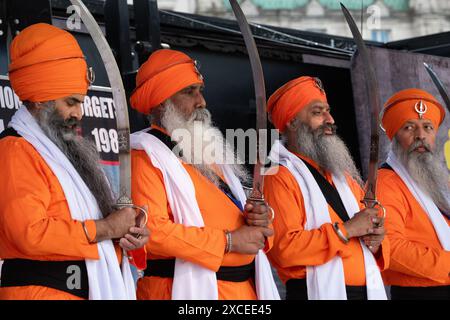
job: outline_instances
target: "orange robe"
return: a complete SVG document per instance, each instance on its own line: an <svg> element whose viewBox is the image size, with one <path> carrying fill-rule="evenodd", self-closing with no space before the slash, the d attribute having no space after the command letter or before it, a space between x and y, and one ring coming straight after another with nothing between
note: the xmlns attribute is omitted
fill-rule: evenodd
<svg viewBox="0 0 450 320"><path fill-rule="evenodd" d="M306 279L306 266L315 266L324 264L336 256L342 257L346 285L353 286L362 286L366 284L363 254L360 242L357 238L352 238L348 244L344 244L338 237L331 224L337 222L341 223L339 228L346 234L342 221L332 208L328 204L328 210L332 223L324 223L319 229L305 230L306 217L304 200L299 186L295 178L286 167L279 166L276 174L266 176L264 192L266 199L275 212L275 217L273 225L275 233L273 247L268 255L272 264L277 270L281 280L285 283L290 279ZM376 261L381 271L389 265L389 243L384 239ZM353 179L346 179L356 199L362 199L363 191ZM318 169L318 165L306 157L296 154L302 159ZM331 174L327 172L325 178L332 184Z"/></svg>
<svg viewBox="0 0 450 320"><path fill-rule="evenodd" d="M148 260L157 259L169 259L178 258L195 263L216 272L222 266L239 266L251 263L256 256L233 253L224 254L226 242L224 232L225 228L232 231L245 224L241 211L224 193L191 165L183 163L195 187L196 197L205 226L201 228L195 227L188 227L174 222L174 218L168 201L161 171L154 167L145 151L139 150L132 150L132 197L134 202L143 205L148 205L149 211L148 226L151 233L150 239L146 246ZM137 298L142 300L153 299L171 299L173 279L152 276L142 278L138 280ZM231 282L218 280L219 299L257 299L253 279L243 282ZM270 237L266 249L270 247L272 237Z"/></svg>
<svg viewBox="0 0 450 320"><path fill-rule="evenodd" d="M24 259L53 261L99 259L97 244L89 244L80 221L73 220L62 188L58 180L44 160L31 144L21 137L8 136L0 140L0 249L0 259ZM82 299L78 297L62 291L40 286L23 286L21 287L0 287L0 300L9 299L49 299L53 300L66 299ZM96 236L96 229L94 220L87 220L85 224L91 238ZM116 251L120 261L121 257L121 250L117 245Z"/></svg>
<svg viewBox="0 0 450 320"><path fill-rule="evenodd" d="M419 287L432 286L450 285L450 252L443 249L432 224L425 212L398 175L393 170L385 169L380 169L378 178L377 195L378 199L387 210L385 226L391 246L391 261L389 269L382 273L386 284L406 287L411 286ZM445 218L449 226L450 220Z"/></svg>

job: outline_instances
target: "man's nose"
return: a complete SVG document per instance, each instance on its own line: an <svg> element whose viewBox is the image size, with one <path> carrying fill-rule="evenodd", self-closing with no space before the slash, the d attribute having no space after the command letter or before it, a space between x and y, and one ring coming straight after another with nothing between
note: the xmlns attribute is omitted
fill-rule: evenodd
<svg viewBox="0 0 450 320"><path fill-rule="evenodd" d="M73 110L71 114L71 116L75 118L79 121L81 121L82 117L82 108L81 103L78 103L76 107Z"/></svg>
<svg viewBox="0 0 450 320"><path fill-rule="evenodd" d="M199 92L196 97L195 106L196 110L198 108L205 108L206 106L206 102L204 98L202 93L200 92Z"/></svg>
<svg viewBox="0 0 450 320"><path fill-rule="evenodd" d="M419 126L416 130L415 135L415 139L418 140L424 141L426 138L426 133L424 129L420 127Z"/></svg>
<svg viewBox="0 0 450 320"><path fill-rule="evenodd" d="M330 112L326 111L325 114L325 124L329 124L331 125L335 124L334 118L332 117Z"/></svg>

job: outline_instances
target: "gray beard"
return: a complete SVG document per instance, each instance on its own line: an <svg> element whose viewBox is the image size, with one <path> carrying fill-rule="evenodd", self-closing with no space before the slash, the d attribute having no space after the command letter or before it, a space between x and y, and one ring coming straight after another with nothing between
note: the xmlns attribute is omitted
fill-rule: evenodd
<svg viewBox="0 0 450 320"><path fill-rule="evenodd" d="M354 161L347 147L342 139L336 135L336 125L329 126L325 125L313 130L308 126L302 123L298 122L296 147L299 152L316 162L319 166L337 176L346 174L352 177L355 181L361 185L363 184L360 174L354 163ZM327 126L333 130L333 135L325 135L324 130Z"/></svg>
<svg viewBox="0 0 450 320"><path fill-rule="evenodd" d="M218 187L220 184L220 179L216 172L219 168L217 164L227 163L241 182L248 181L249 176L244 166L239 164L236 156L233 150L227 143L220 130L212 125L211 115L208 110L203 108L194 110L192 114L187 118L183 115L171 101L167 100L164 104L161 120L162 127L165 128L177 144L176 150L171 150L186 162L193 166L205 177ZM216 150L223 153L222 155L211 154L207 152L205 147L199 150L195 149L198 139L202 141L204 147L212 143L217 145ZM184 131L189 137L182 136L179 140L174 135L174 131L184 129ZM203 136L195 136L194 125L202 127ZM199 156L198 151L201 151ZM223 158L224 162L221 162Z"/></svg>
<svg viewBox="0 0 450 320"><path fill-rule="evenodd" d="M442 212L448 216L450 213L450 204L447 199L450 199L450 192L448 184L448 170L444 163L441 148L436 147L434 151L432 151L430 146L419 141L413 143L408 150L404 150L396 138L395 136L391 145L392 151L403 165L411 177L422 191L429 196ZM420 153L412 151L419 146L423 146L428 149L428 152Z"/></svg>
<svg viewBox="0 0 450 320"><path fill-rule="evenodd" d="M80 123L76 119L72 118L65 121L57 110L53 101L47 102L47 106L37 113L36 119L40 127L51 141L59 148L72 164L95 198L104 217L108 216L113 210L113 199L110 187L108 182L106 176L100 166L100 158L94 143L76 134L76 129L68 128L67 125L77 125Z"/></svg>

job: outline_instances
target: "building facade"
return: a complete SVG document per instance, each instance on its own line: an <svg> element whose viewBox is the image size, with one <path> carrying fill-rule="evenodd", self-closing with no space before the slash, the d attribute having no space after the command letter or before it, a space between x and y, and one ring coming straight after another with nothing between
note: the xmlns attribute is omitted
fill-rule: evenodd
<svg viewBox="0 0 450 320"><path fill-rule="evenodd" d="M249 20L255 23L290 28L299 30L312 31L335 35L352 37L341 11L339 3L343 2L352 13L360 28L362 23L363 37L368 40L383 42L393 41L432 34L441 32L450 31L450 1L445 0L298 0L240 0L241 7ZM228 0L158 0L158 5L161 10L170 10L203 15L234 19ZM363 11L363 19L360 18Z"/></svg>

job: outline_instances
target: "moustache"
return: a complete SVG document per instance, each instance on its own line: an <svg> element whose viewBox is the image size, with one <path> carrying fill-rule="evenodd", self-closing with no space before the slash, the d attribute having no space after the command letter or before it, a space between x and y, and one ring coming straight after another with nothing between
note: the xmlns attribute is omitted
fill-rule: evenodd
<svg viewBox="0 0 450 320"><path fill-rule="evenodd" d="M73 118L69 118L63 121L61 124L62 127L70 129L75 130L79 128L81 123L78 119L71 117Z"/></svg>
<svg viewBox="0 0 450 320"><path fill-rule="evenodd" d="M314 135L315 133L316 137L320 137L324 135L325 135L325 130L330 130L332 135L335 135L337 131L337 125L333 124L325 124L320 126L315 130L314 131Z"/></svg>
<svg viewBox="0 0 450 320"><path fill-rule="evenodd" d="M408 149L408 152L409 154L415 151L419 148L421 147L425 149L426 152L431 152L431 146L427 143L423 141L419 140L418 141L414 141Z"/></svg>
<svg viewBox="0 0 450 320"><path fill-rule="evenodd" d="M209 111L206 109L198 109L194 110L189 118L190 123L191 122L196 121L201 121L203 122L210 119L211 115Z"/></svg>

